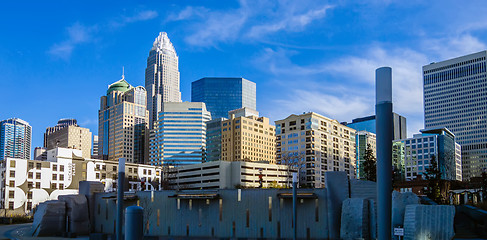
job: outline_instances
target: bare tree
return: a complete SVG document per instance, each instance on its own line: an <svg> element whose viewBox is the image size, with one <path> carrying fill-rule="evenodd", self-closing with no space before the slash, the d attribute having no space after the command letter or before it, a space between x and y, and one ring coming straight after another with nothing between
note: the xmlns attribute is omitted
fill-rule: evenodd
<svg viewBox="0 0 487 240"><path fill-rule="evenodd" d="M148 234L149 228L150 219L152 216L154 212L152 200L151 196L145 196L145 194L143 194L139 195L140 199L139 200L139 204L143 209L144 232L144 234Z"/></svg>
<svg viewBox="0 0 487 240"><path fill-rule="evenodd" d="M291 170L294 169L297 171L298 175L298 179L300 178L300 174L303 169L305 168L306 164L306 157L305 152L297 152L299 151L291 152L286 152L286 151L280 153L280 158L278 155L278 164L285 165L288 167L287 170L287 187L289 188L291 187L290 178L291 180L290 174Z"/></svg>

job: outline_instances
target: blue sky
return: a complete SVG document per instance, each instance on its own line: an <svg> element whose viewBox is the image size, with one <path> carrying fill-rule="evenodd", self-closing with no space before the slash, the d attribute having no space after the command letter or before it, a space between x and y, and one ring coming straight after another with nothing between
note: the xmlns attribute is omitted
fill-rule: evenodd
<svg viewBox="0 0 487 240"><path fill-rule="evenodd" d="M99 100L109 84L120 79L124 65L126 79L133 85L144 85L144 74L148 53L156 36L161 31L167 32L179 56L182 98L190 102L190 85L192 81L209 76L243 77L257 83L257 107L262 115L277 120L292 114L313 111L341 121L374 114L374 70L382 66L391 66L393 70L393 95L395 111L407 117L409 136L423 127L423 117L421 67L429 63L484 50L486 49L487 23L487 1L402 1L386 0L356 1L277 1L265 0L241 1L82 1L24 1L20 4L14 1L3 2L0 8L0 58L1 88L0 119L16 117L29 121L33 128L33 147L42 145L43 133L46 127L55 125L59 118L76 118L81 126L89 128L97 134Z"/></svg>

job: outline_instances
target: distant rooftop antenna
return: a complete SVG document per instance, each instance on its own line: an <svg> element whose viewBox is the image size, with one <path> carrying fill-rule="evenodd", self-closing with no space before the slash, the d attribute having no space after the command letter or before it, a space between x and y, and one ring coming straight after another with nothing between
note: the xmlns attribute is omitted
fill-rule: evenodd
<svg viewBox="0 0 487 240"><path fill-rule="evenodd" d="M122 68L122 79L124 79L124 65Z"/></svg>

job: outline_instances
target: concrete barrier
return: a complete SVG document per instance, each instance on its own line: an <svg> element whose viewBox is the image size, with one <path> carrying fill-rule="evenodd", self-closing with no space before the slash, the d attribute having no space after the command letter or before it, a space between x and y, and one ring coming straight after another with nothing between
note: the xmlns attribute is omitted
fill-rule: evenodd
<svg viewBox="0 0 487 240"><path fill-rule="evenodd" d="M440 205L407 205L406 208L404 222L404 234L405 232L404 240L427 240L431 239L440 240L449 240L453 238L454 234L454 220L455 210L454 206Z"/></svg>

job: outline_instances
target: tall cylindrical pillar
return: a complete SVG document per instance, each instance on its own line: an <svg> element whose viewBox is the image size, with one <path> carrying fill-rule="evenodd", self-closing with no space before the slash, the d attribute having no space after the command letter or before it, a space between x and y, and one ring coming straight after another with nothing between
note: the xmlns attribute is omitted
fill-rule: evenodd
<svg viewBox="0 0 487 240"><path fill-rule="evenodd" d="M392 84L392 69L389 67L384 67L376 69L376 127L377 167L377 201L378 235L378 239L383 240L389 240L392 236L391 216L392 198L392 155L393 125Z"/></svg>
<svg viewBox="0 0 487 240"><path fill-rule="evenodd" d="M124 189L125 169L125 158L119 158L118 173L117 194L117 208L116 229L116 239L119 240L123 240L122 234L123 204Z"/></svg>
<svg viewBox="0 0 487 240"><path fill-rule="evenodd" d="M130 206L126 208L125 217L125 239L130 240L142 240L143 238L143 208L138 206Z"/></svg>

